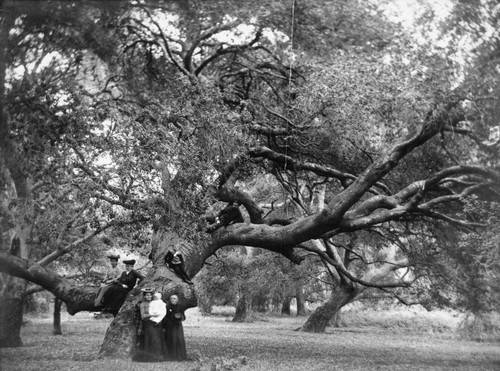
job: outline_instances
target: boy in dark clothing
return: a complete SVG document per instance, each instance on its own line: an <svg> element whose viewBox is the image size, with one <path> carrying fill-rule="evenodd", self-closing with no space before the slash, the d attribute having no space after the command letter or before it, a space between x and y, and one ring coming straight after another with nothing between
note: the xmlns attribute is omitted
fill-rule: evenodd
<svg viewBox="0 0 500 371"><path fill-rule="evenodd" d="M185 271L184 263L184 259L182 255L178 250L174 250L174 252L168 251L165 257L165 262L169 267L173 269L175 273L187 283L189 284L193 284L189 277Z"/></svg>
<svg viewBox="0 0 500 371"><path fill-rule="evenodd" d="M221 226L227 226L234 223L243 223L244 221L243 217L239 209L239 202L234 202L228 204L217 216L214 223L209 226L206 231L209 233L211 233Z"/></svg>

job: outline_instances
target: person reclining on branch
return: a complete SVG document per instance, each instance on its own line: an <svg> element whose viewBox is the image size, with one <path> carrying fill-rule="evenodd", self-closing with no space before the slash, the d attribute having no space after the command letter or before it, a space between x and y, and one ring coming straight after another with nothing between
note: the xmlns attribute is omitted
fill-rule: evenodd
<svg viewBox="0 0 500 371"><path fill-rule="evenodd" d="M173 269L175 273L187 283L189 284L193 284L189 277L185 271L184 263L184 259L181 253L176 249L175 249L173 253L169 250L165 256L165 262L169 267Z"/></svg>
<svg viewBox="0 0 500 371"><path fill-rule="evenodd" d="M239 209L239 203L235 201L230 203L222 210L219 213L215 219L213 224L209 225L206 231L210 233L214 232L218 228L222 226L227 226L234 223L243 223L244 221L243 217Z"/></svg>
<svg viewBox="0 0 500 371"><path fill-rule="evenodd" d="M107 290L111 288L118 280L121 275L122 271L117 265L120 257L119 255L108 255L110 262L111 266L106 272L103 282L100 287L97 293L96 300L95 298L94 305L98 308L103 305L103 298Z"/></svg>
<svg viewBox="0 0 500 371"><path fill-rule="evenodd" d="M139 272L133 269L136 261L132 259L123 261L126 270L122 273L117 282L112 285L112 287L107 290L103 298L103 312L108 312L115 316L123 304L127 295L134 287L136 283L140 282L145 278Z"/></svg>

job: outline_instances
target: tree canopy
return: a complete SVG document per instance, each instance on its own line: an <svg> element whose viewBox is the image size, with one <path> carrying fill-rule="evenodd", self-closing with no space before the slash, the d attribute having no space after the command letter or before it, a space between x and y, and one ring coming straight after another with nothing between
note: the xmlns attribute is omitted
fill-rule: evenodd
<svg viewBox="0 0 500 371"><path fill-rule="evenodd" d="M431 10L420 17L421 39L386 17L385 2L337 1L187 1L61 2L2 2L0 86L1 271L10 276L2 281L3 294L18 300L10 280L14 275L40 285L65 301L71 313L93 309L94 288L80 287L57 274L55 262L62 257L78 254L106 233L126 235L126 250L152 260L145 284L152 284L166 292L181 291L181 305L196 306L196 292L184 285L162 264L165 251L175 245L184 251L188 273L195 275L211 255L224 246L251 246L277 253L297 264L313 256L326 266L346 302L370 287L388 291L406 303L410 292L421 301L460 306L468 287L484 286L484 296L475 303L498 303L498 291L492 280L499 271L493 257L498 254L499 180L499 46L498 9L491 0L476 8L470 1L455 1L445 23L438 24ZM102 351L108 355L129 349L132 342L125 339L132 331L125 318L130 318L135 296L131 296L109 330ZM241 203L246 221L205 234L206 218L231 200ZM444 283L450 288L436 295L433 288ZM431 41L437 31L446 44ZM483 310L484 306L467 303L465 307Z"/></svg>

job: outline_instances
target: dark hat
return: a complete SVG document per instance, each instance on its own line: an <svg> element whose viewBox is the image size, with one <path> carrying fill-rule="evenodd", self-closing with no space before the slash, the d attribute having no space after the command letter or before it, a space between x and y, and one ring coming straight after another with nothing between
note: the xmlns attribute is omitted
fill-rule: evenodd
<svg viewBox="0 0 500 371"><path fill-rule="evenodd" d="M145 294L148 293L154 293L155 289L154 291L154 288L148 287L144 287L146 288L142 288L141 291L142 292Z"/></svg>
<svg viewBox="0 0 500 371"><path fill-rule="evenodd" d="M131 260L123 260L123 263L126 265L133 265L137 262L133 259L129 259Z"/></svg>
<svg viewBox="0 0 500 371"><path fill-rule="evenodd" d="M114 260L118 261L120 257L119 255L115 255L111 254L107 256L110 260Z"/></svg>

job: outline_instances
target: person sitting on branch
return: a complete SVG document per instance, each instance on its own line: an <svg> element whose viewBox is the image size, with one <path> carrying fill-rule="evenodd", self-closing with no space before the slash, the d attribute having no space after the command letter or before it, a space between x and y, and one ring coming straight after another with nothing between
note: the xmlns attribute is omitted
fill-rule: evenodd
<svg viewBox="0 0 500 371"><path fill-rule="evenodd" d="M184 263L184 259L181 253L175 248L174 252L168 251L165 257L165 262L169 267L173 269L175 273L187 283L189 284L193 284L189 277L185 271Z"/></svg>
<svg viewBox="0 0 500 371"><path fill-rule="evenodd" d="M217 229L222 226L226 227L227 226L234 223L243 223L244 221L243 217L239 209L239 203L235 201L229 204L222 210L219 213L214 219L208 219L209 221L213 220L212 224L208 226L206 232L211 233Z"/></svg>
<svg viewBox="0 0 500 371"><path fill-rule="evenodd" d="M111 288L118 280L121 275L122 271L117 265L120 257L119 255L107 255L110 261L111 267L107 270L103 281L99 289L95 300L94 305L99 308L103 305L103 298L107 290Z"/></svg>
<svg viewBox="0 0 500 371"><path fill-rule="evenodd" d="M123 304L128 293L133 289L137 282L141 282L145 277L137 271L133 269L136 261L132 259L123 261L126 270L122 273L118 280L105 293L103 297L103 311L111 313L115 317Z"/></svg>

